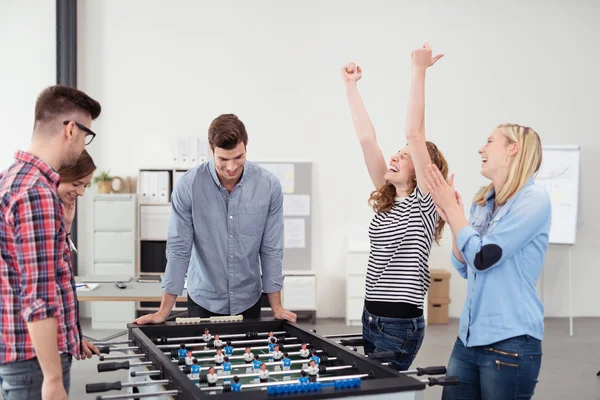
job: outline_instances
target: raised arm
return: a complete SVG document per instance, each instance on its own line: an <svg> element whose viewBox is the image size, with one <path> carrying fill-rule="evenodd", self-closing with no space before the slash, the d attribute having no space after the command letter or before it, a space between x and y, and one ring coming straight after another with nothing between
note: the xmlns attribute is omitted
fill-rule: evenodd
<svg viewBox="0 0 600 400"><path fill-rule="evenodd" d="M409 98L407 115L405 133L414 167L419 189L424 194L429 193L425 181L425 171L431 161L426 144L424 123L425 101L425 83L426 69L431 66L444 55L438 55L432 58L432 51L427 41L423 47L412 52L412 77Z"/></svg>
<svg viewBox="0 0 600 400"><path fill-rule="evenodd" d="M346 93L349 104L354 126L363 152L363 156L371 179L376 189L380 188L385 182L384 176L387 170L387 166L382 152L377 142L375 131L362 100L356 84L362 78L362 69L354 63L350 63L341 68L342 75L346 88Z"/></svg>

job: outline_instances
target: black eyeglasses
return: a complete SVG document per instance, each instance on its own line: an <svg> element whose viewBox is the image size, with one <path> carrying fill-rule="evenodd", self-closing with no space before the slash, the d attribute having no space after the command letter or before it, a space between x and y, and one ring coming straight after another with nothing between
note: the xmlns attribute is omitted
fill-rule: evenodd
<svg viewBox="0 0 600 400"><path fill-rule="evenodd" d="M89 145L92 142L96 135L95 133L83 125L75 121L73 121L79 129L83 130L86 134L85 136L86 140L85 145ZM64 121L63 124L66 125L72 121Z"/></svg>

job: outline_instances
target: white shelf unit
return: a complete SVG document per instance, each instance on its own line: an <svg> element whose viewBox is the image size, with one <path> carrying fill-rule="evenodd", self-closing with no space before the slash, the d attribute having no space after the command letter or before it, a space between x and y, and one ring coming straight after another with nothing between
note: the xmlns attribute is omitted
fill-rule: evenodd
<svg viewBox="0 0 600 400"><path fill-rule="evenodd" d="M136 194L98 194L94 196L93 219L94 237L93 268L92 275L96 276L107 275L135 276L136 254ZM93 301L92 306L92 329L121 329L124 324L131 322L135 314L135 304L131 302L103 302Z"/></svg>
<svg viewBox="0 0 600 400"><path fill-rule="evenodd" d="M351 242L348 247L346 257L346 322L347 326L362 326L362 313L364 305L366 274L370 250L368 242ZM427 312L428 304L426 295L424 305L424 315L425 321L427 324Z"/></svg>
<svg viewBox="0 0 600 400"><path fill-rule="evenodd" d="M138 250L138 256L135 271L136 276L145 275L163 275L166 267L166 258L165 254L168 226L171 210L171 193L177 181L188 170L179 168L147 168L139 170L137 190L139 200L137 206L138 234L136 238ZM160 306L160 302L142 302L136 304L137 314L156 312ZM172 312L177 312L186 310L183 304L177 303Z"/></svg>

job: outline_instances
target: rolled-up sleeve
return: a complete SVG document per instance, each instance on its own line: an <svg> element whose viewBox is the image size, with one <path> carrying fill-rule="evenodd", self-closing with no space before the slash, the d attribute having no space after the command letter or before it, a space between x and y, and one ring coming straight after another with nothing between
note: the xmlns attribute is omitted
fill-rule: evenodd
<svg viewBox="0 0 600 400"><path fill-rule="evenodd" d="M16 202L13 210L15 229L15 244L20 276L20 285L21 315L26 322L32 322L57 317L61 312L59 297L55 278L59 260L58 235L62 216L60 210L61 205L48 189L41 188L20 197Z"/></svg>
<svg viewBox="0 0 600 400"><path fill-rule="evenodd" d="M185 278L189 265L193 246L194 234L192 211L191 180L189 175L184 175L172 193L172 207L169 221L168 230L166 251L167 263L162 285L163 292L175 295L181 295L184 289Z"/></svg>
<svg viewBox="0 0 600 400"><path fill-rule="evenodd" d="M265 227L260 248L260 258L262 274L263 293L272 293L281 291L283 279L282 271L283 249L283 233L284 229L283 216L283 193L281 185L279 181L275 181L272 188L270 203Z"/></svg>
<svg viewBox="0 0 600 400"><path fill-rule="evenodd" d="M451 262L454 267L460 275L461 277L466 279L468 277L467 264L463 263L457 259L453 252L451 252Z"/></svg>

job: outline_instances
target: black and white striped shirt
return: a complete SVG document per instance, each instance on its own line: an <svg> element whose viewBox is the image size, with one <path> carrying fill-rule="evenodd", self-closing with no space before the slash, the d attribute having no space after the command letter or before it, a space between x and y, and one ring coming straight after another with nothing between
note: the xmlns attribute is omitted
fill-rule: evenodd
<svg viewBox="0 0 600 400"><path fill-rule="evenodd" d="M366 305L369 312L373 313L372 309L384 309L397 316L397 308L403 303L422 313L424 299L430 284L428 261L435 230L439 216L429 193L424 196L417 187L410 196L396 199L392 209L386 213L376 213L369 227L370 251L366 281Z"/></svg>

